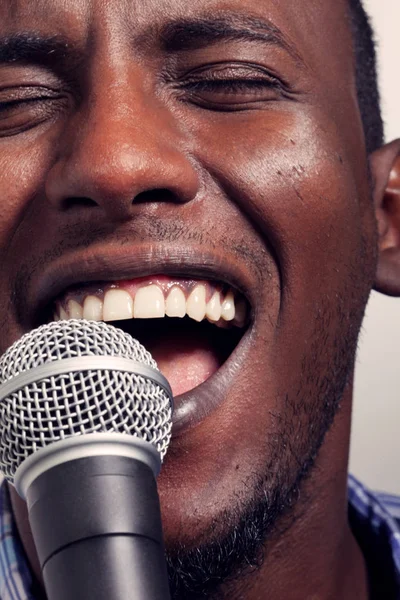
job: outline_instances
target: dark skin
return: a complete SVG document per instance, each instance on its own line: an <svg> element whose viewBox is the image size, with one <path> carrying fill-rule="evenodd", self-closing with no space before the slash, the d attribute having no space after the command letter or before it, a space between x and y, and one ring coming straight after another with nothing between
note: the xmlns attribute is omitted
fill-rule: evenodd
<svg viewBox="0 0 400 600"><path fill-rule="evenodd" d="M248 0L198 0L188 3L175 0L114 1L5 0L0 6L0 36L29 32L46 37L62 36L69 45L64 60L39 64L32 59L0 65L0 102L22 101L0 112L0 173L3 202L0 220L1 277L0 281L1 353L36 323L30 307L45 269L63 271L67 262L91 265L92 256L113 262L117 271L129 263L133 277L148 272L195 272L201 264L210 264L216 275L225 269L235 272L252 307L251 343L239 372L229 374L223 403L210 416L174 437L159 480L166 546L173 556L180 543L192 548L223 537L252 502L277 494L287 508L271 522L264 544L267 558L255 573L221 584L225 598L261 599L367 599L368 587L364 559L347 522L346 485L354 352L365 305L372 287L393 295L400 295L400 142L389 144L370 157L373 187L371 191L363 129L356 100L351 38L345 17L346 1ZM167 44L165 27L179 20L215 19L218 12L221 20L249 29L255 18L270 24L269 40L235 36L206 38L203 29L195 46L173 37ZM13 505L23 543L38 579L40 574L23 503L11 488ZM217 87L203 82L221 80Z"/></svg>

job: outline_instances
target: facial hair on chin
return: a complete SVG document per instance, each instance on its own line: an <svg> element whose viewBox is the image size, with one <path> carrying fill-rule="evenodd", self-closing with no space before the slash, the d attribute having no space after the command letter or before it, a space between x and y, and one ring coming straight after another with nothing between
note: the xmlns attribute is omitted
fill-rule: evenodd
<svg viewBox="0 0 400 600"><path fill-rule="evenodd" d="M356 301L349 310L344 308L345 293L334 309L327 307L316 316L313 340L308 357L303 360L299 394L295 394L295 403L287 393L284 403L281 433L272 441L264 440L265 452L268 457L263 475L251 475L242 487L247 491L252 490L251 497L232 500L230 507L209 526L203 538L209 540L195 548L187 548L183 545L178 545L166 553L173 600L189 600L235 598L239 588L241 599L248 582L247 576L261 567L268 551L268 540L274 535L290 528L295 519L293 509L299 496L300 487L311 471L320 447L339 407L344 390L353 370L359 329L365 306L364 299ZM320 367L322 342L337 350L329 362L329 372ZM333 319L337 325L333 340L321 339L330 328ZM293 431L294 423L302 423L300 430ZM292 440L298 440L294 449Z"/></svg>

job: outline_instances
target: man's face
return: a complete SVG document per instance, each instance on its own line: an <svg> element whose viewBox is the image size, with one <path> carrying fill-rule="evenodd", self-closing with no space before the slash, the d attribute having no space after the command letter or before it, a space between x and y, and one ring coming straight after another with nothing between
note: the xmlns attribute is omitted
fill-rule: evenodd
<svg viewBox="0 0 400 600"><path fill-rule="evenodd" d="M357 106L350 33L346 27L346 1L248 0L148 0L107 2L99 0L3 0L0 10L0 36L10 39L0 69L0 179L3 199L0 220L0 277L1 351L52 314L55 299L83 301L88 290L101 299L111 283L130 290L156 282L166 291L173 281L188 296L196 284L229 290L246 301L246 325L232 330L202 323L184 326L177 320L151 320L136 324L178 394L175 433L159 482L167 547L172 551L182 542L190 548L224 536L261 493L275 514L306 471L332 419L351 371L358 330L375 270L375 229L369 191L362 127ZM20 43L11 38L23 33Z"/></svg>

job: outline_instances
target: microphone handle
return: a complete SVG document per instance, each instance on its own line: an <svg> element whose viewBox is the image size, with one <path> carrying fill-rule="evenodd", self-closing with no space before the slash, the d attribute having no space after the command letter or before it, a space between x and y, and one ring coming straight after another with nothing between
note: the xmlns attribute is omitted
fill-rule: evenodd
<svg viewBox="0 0 400 600"><path fill-rule="evenodd" d="M169 600L170 596L164 550L159 502L155 478L150 467L137 459L118 456L92 456L69 461L50 468L35 479L27 491L29 518L41 566L48 600Z"/></svg>

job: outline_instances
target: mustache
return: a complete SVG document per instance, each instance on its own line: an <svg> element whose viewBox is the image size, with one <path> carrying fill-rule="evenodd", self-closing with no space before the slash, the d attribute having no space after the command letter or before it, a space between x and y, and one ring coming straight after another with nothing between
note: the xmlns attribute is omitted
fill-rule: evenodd
<svg viewBox="0 0 400 600"><path fill-rule="evenodd" d="M108 245L115 244L121 247L131 245L136 241L140 243L155 244L195 244L206 249L211 248L224 248L227 255L239 257L257 269L261 277L265 277L265 261L261 259L259 245L254 245L253 241L242 238L233 239L225 235L221 237L221 232L211 225L207 229L202 227L194 222L189 224L180 221L143 215L130 221L119 225L103 223L99 225L92 222L75 223L66 225L60 228L54 236L56 240L54 244L39 254L27 257L27 262L20 267L16 276L12 294L14 298L18 298L29 283L36 272L45 268L55 260L69 253L94 247L98 248L100 244Z"/></svg>
<svg viewBox="0 0 400 600"><path fill-rule="evenodd" d="M82 252L89 256L92 252L98 256L102 256L102 247L107 256L107 249L129 247L128 253L133 253L136 245L145 245L149 248L154 247L156 255L172 252L175 244L181 248L187 246L188 250L196 249L200 257L203 249L205 257L210 249L224 255L227 260L240 261L244 267L248 266L262 284L267 283L270 278L270 271L266 262L266 253L259 250L261 242L257 235L253 236L245 234L241 237L229 227L219 221L214 227L213 222L207 227L193 219L183 222L175 218L161 218L149 215L142 215L122 223L109 223L84 220L80 222L70 222L51 230L46 238L36 247L31 235L32 251L17 252L22 260L16 265L14 278L10 283L10 302L20 322L24 322L26 311L26 293L40 273L44 272L60 259L62 263L71 255Z"/></svg>

